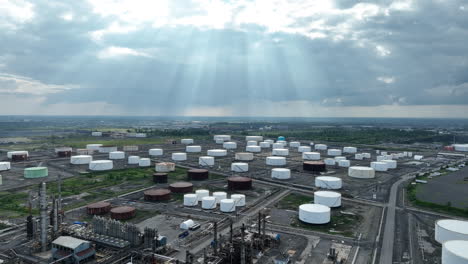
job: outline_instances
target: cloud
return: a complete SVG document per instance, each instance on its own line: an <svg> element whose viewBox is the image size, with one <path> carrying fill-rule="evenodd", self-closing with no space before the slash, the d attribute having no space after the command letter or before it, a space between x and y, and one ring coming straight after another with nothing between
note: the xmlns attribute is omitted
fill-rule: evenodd
<svg viewBox="0 0 468 264"><path fill-rule="evenodd" d="M99 52L97 56L101 59L106 59L119 57L126 56L136 56L147 57L151 57L151 55L147 54L147 53L124 47L120 47L112 46L104 49Z"/></svg>
<svg viewBox="0 0 468 264"><path fill-rule="evenodd" d="M389 84L393 83L395 82L395 78L393 77L380 76L376 78L378 79L377 80L384 83Z"/></svg>
<svg viewBox="0 0 468 264"><path fill-rule="evenodd" d="M9 74L0 74L0 94L8 94L17 95L21 94L26 95L42 95L58 93L72 89L76 89L80 87L77 85L68 85L46 84L41 82L27 77Z"/></svg>
<svg viewBox="0 0 468 264"><path fill-rule="evenodd" d="M19 0L17 1L0 1L0 29L7 29L14 30L20 24L25 23L31 21L34 16L33 4L23 0Z"/></svg>

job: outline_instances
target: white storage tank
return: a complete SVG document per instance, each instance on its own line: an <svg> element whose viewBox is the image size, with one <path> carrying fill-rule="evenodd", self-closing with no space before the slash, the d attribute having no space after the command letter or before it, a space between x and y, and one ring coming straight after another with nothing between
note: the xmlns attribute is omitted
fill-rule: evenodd
<svg viewBox="0 0 468 264"><path fill-rule="evenodd" d="M89 169L93 171L102 171L109 170L113 169L113 162L110 160L98 160L94 161L91 161L89 164Z"/></svg>
<svg viewBox="0 0 468 264"><path fill-rule="evenodd" d="M414 160L415 160L419 161L423 159L423 156L421 155L414 155Z"/></svg>
<svg viewBox="0 0 468 264"><path fill-rule="evenodd" d="M266 142L268 142L271 146L274 142L274 140L270 139L267 139L263 141Z"/></svg>
<svg viewBox="0 0 468 264"><path fill-rule="evenodd" d="M139 163L139 167L147 167L151 166L151 160L148 158L140 158Z"/></svg>
<svg viewBox="0 0 468 264"><path fill-rule="evenodd" d="M228 149L236 149L237 147L237 143L235 142L223 142L223 148Z"/></svg>
<svg viewBox="0 0 468 264"><path fill-rule="evenodd" d="M358 178L375 178L375 169L370 167L360 166L353 166L348 168L348 175L349 177Z"/></svg>
<svg viewBox="0 0 468 264"><path fill-rule="evenodd" d="M295 141L291 142L289 144L290 147L296 148L300 147L300 144L302 143Z"/></svg>
<svg viewBox="0 0 468 264"><path fill-rule="evenodd" d="M121 151L114 151L109 153L109 159L114 160L125 159L125 152Z"/></svg>
<svg viewBox="0 0 468 264"><path fill-rule="evenodd" d="M220 140L224 142L225 141L229 141L231 140L231 136L229 135L214 135L213 140L215 141Z"/></svg>
<svg viewBox="0 0 468 264"><path fill-rule="evenodd" d="M157 163L155 166L155 171L158 172L168 172L175 171L175 164L171 162L160 162L162 163Z"/></svg>
<svg viewBox="0 0 468 264"><path fill-rule="evenodd" d="M315 178L315 186L319 188L330 189L341 189L342 187L342 181L341 179L337 177L325 176L320 176Z"/></svg>
<svg viewBox="0 0 468 264"><path fill-rule="evenodd" d="M263 141L265 142L260 142L259 145L261 148L268 148L272 145L268 142L267 142Z"/></svg>
<svg viewBox="0 0 468 264"><path fill-rule="evenodd" d="M291 173L290 169L284 168L273 168L271 172L271 177L274 179L278 179L283 180L292 178L291 177Z"/></svg>
<svg viewBox="0 0 468 264"><path fill-rule="evenodd" d="M355 157L353 157L357 160L363 160L363 155L361 154L355 154Z"/></svg>
<svg viewBox="0 0 468 264"><path fill-rule="evenodd" d="M328 146L327 148L327 145L323 144L315 144L315 146L314 146L316 150L327 150Z"/></svg>
<svg viewBox="0 0 468 264"><path fill-rule="evenodd" d="M287 147L288 145L287 141L282 140L278 140L277 142L276 140L276 143L284 145L283 146L283 148Z"/></svg>
<svg viewBox="0 0 468 264"><path fill-rule="evenodd" d="M227 150L223 149L211 149L207 151L207 155L210 156L216 157L227 156Z"/></svg>
<svg viewBox="0 0 468 264"><path fill-rule="evenodd" d="M71 156L70 159L70 163L76 165L90 164L93 159L94 158L90 155L78 155L76 156Z"/></svg>
<svg viewBox="0 0 468 264"><path fill-rule="evenodd" d="M9 162L0 162L0 171L6 171L11 169L11 163Z"/></svg>
<svg viewBox="0 0 468 264"><path fill-rule="evenodd" d="M180 224L180 229L187 230L189 230L193 225L194 227L195 223L193 220L189 219L190 220L187 220Z"/></svg>
<svg viewBox="0 0 468 264"><path fill-rule="evenodd" d="M357 148L355 147L344 147L343 150L344 153L349 153L353 154L357 152Z"/></svg>
<svg viewBox="0 0 468 264"><path fill-rule="evenodd" d="M342 156L338 156L333 159L337 162L339 162L341 160L346 160L346 157Z"/></svg>
<svg viewBox="0 0 468 264"><path fill-rule="evenodd" d="M380 155L376 157L376 161L380 162L381 161L386 159L386 156Z"/></svg>
<svg viewBox="0 0 468 264"><path fill-rule="evenodd" d="M191 146L186 146L186 152L193 153L197 153L201 152L202 148L201 146L197 145L193 145Z"/></svg>
<svg viewBox="0 0 468 264"><path fill-rule="evenodd" d="M187 160L187 154L185 153L179 152L181 153L172 153L172 160L177 161L183 161Z"/></svg>
<svg viewBox="0 0 468 264"><path fill-rule="evenodd" d="M397 161L395 160L382 160L382 162L386 163L389 170L390 169L396 169L397 167Z"/></svg>
<svg viewBox="0 0 468 264"><path fill-rule="evenodd" d="M190 145L188 144L193 144L194 142L194 140L192 139L181 139L181 144Z"/></svg>
<svg viewBox="0 0 468 264"><path fill-rule="evenodd" d="M455 150L455 151L468 152L468 144L455 144L453 145Z"/></svg>
<svg viewBox="0 0 468 264"><path fill-rule="evenodd" d="M241 152L240 153L236 153L235 155L235 159L241 161L251 161L255 158L254 157L253 153Z"/></svg>
<svg viewBox="0 0 468 264"><path fill-rule="evenodd" d="M267 165L276 166L285 166L286 164L286 158L284 157L273 157L271 156L266 158L266 163Z"/></svg>
<svg viewBox="0 0 468 264"><path fill-rule="evenodd" d="M387 171L388 169L387 163L383 162L371 162L371 164L370 164L372 168L376 171Z"/></svg>
<svg viewBox="0 0 468 264"><path fill-rule="evenodd" d="M248 141L247 144L247 146L257 146L257 141Z"/></svg>
<svg viewBox="0 0 468 264"><path fill-rule="evenodd" d="M248 141L256 141L258 142L263 141L263 137L261 136L246 136L245 140Z"/></svg>
<svg viewBox="0 0 468 264"><path fill-rule="evenodd" d="M217 204L216 199L215 197L210 196L208 197L203 197L201 201L202 205L202 209L208 209L206 210L215 209Z"/></svg>
<svg viewBox="0 0 468 264"><path fill-rule="evenodd" d="M338 166L341 167L349 167L350 165L350 161L348 160L339 160L338 162Z"/></svg>
<svg viewBox="0 0 468 264"><path fill-rule="evenodd" d="M281 148L283 149L273 149L272 151L272 155L277 156L288 156L289 154L289 150L287 149Z"/></svg>
<svg viewBox="0 0 468 264"><path fill-rule="evenodd" d="M341 194L337 192L327 191L318 191L314 192L314 203L324 205L330 207L340 207L341 205Z"/></svg>
<svg viewBox="0 0 468 264"><path fill-rule="evenodd" d="M220 210L223 212L234 212L236 207L235 203L233 199L222 199L220 202Z"/></svg>
<svg viewBox="0 0 468 264"><path fill-rule="evenodd" d="M281 143L273 143L272 145L272 149L280 149L284 148L284 145Z"/></svg>
<svg viewBox="0 0 468 264"><path fill-rule="evenodd" d="M325 224L330 222L331 214L331 212L330 207L324 205L316 204L304 204L299 206L299 219L304 222L306 223L313 224Z"/></svg>
<svg viewBox="0 0 468 264"><path fill-rule="evenodd" d="M129 156L128 159L128 164L139 164L140 157L138 156Z"/></svg>
<svg viewBox="0 0 468 264"><path fill-rule="evenodd" d="M100 137L102 136L102 132L95 131L91 133L91 136Z"/></svg>
<svg viewBox="0 0 468 264"><path fill-rule="evenodd" d="M256 153L261 152L261 147L259 146L249 145L251 146L246 146L246 151L248 152L252 152Z"/></svg>
<svg viewBox="0 0 468 264"><path fill-rule="evenodd" d="M305 160L320 160L321 156L319 152L303 152L302 154L302 158Z"/></svg>
<svg viewBox="0 0 468 264"><path fill-rule="evenodd" d="M152 148L154 149L149 149L149 155L152 156L162 156L163 154L163 149L157 148Z"/></svg>
<svg viewBox="0 0 468 264"><path fill-rule="evenodd" d="M198 205L198 201L197 196L196 194L184 194L183 203L184 206L194 206Z"/></svg>
<svg viewBox="0 0 468 264"><path fill-rule="evenodd" d="M213 192L213 196L216 200L216 203L220 203L220 201L227 198L227 193L225 192Z"/></svg>
<svg viewBox="0 0 468 264"><path fill-rule="evenodd" d="M230 198L233 200L234 200L236 206L239 207L245 206L246 202L246 199L244 194L232 194Z"/></svg>
<svg viewBox="0 0 468 264"><path fill-rule="evenodd" d="M324 163L329 166L334 166L336 163L335 159L331 158L326 158L325 160L324 158Z"/></svg>
<svg viewBox="0 0 468 264"><path fill-rule="evenodd" d="M215 161L214 157L208 156L202 156L200 157L199 158L199 165L204 166L214 166L215 162Z"/></svg>
<svg viewBox="0 0 468 264"><path fill-rule="evenodd" d="M249 168L248 163L242 163L236 162L238 163L232 163L231 166L231 171L236 172L242 173L244 172L248 172Z"/></svg>
<svg viewBox="0 0 468 264"><path fill-rule="evenodd" d="M370 159L371 157L371 153L362 153L363 158Z"/></svg>
<svg viewBox="0 0 468 264"><path fill-rule="evenodd" d="M298 152L304 153L305 152L311 152L311 147L309 146L299 146L298 148Z"/></svg>
<svg viewBox="0 0 468 264"><path fill-rule="evenodd" d="M435 240L442 244L447 241L452 240L468 240L468 221L454 220L448 219L437 220L435 226ZM468 247L466 250L468 251Z"/></svg>
<svg viewBox="0 0 468 264"><path fill-rule="evenodd" d="M195 193L197 197L198 201L201 201L203 197L208 197L209 195L209 190L201 189L200 190L196 190Z"/></svg>
<svg viewBox="0 0 468 264"><path fill-rule="evenodd" d="M216 142L214 143L219 144L223 144L225 141L222 139L218 139L214 141Z"/></svg>
<svg viewBox="0 0 468 264"><path fill-rule="evenodd" d="M7 158L11 159L13 155L24 155L29 156L29 152L27 151L10 151L8 152L7 153Z"/></svg>
<svg viewBox="0 0 468 264"><path fill-rule="evenodd" d="M468 241L458 240L451 240L453 241L448 241L444 243L442 249L442 253L441 264L467 264L468 262Z"/></svg>
<svg viewBox="0 0 468 264"><path fill-rule="evenodd" d="M106 153L115 152L119 149L115 146L102 146L99 148L99 152L102 153Z"/></svg>
<svg viewBox="0 0 468 264"><path fill-rule="evenodd" d="M330 156L340 156L342 153L343 152L339 149L328 149L327 154Z"/></svg>
<svg viewBox="0 0 468 264"><path fill-rule="evenodd" d="M86 149L97 151L99 151L100 147L104 146L102 145L104 144L87 144L86 147Z"/></svg>

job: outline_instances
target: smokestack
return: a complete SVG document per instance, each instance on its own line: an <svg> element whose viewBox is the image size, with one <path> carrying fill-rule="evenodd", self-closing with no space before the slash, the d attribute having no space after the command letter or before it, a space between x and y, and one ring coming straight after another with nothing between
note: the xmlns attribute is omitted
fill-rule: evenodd
<svg viewBox="0 0 468 264"><path fill-rule="evenodd" d="M241 264L245 264L246 263L245 260L245 242L244 238L245 226L246 225L242 224L241 233L241 253L240 251L241 257L240 255L241 260Z"/></svg>
<svg viewBox="0 0 468 264"><path fill-rule="evenodd" d="M40 197L40 236L41 248L42 252L46 251L47 249L47 230L48 224L47 213L48 207L46 193L46 184L47 183L43 182L40 185L39 195Z"/></svg>

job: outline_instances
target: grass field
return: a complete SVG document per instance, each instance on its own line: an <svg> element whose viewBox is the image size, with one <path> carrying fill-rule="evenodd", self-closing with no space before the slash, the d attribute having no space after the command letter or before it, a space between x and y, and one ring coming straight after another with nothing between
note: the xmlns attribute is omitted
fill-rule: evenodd
<svg viewBox="0 0 468 264"><path fill-rule="evenodd" d="M340 210L338 209L332 209L331 221L329 223L320 225L308 224L303 222L298 219L296 219L291 222L291 226L316 231L332 234L339 234L348 237L352 237L355 235L353 231L360 220L362 216L356 215L351 215L343 214L338 211L332 211L335 210Z"/></svg>
<svg viewBox="0 0 468 264"><path fill-rule="evenodd" d="M280 209L291 210L298 210L298 207L303 204L309 203L313 203L313 197L295 193L291 193L279 201L276 207Z"/></svg>

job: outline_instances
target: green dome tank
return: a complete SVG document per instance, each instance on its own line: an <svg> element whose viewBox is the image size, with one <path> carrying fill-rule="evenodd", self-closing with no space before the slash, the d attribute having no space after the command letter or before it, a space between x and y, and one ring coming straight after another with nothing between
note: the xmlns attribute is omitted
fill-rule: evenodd
<svg viewBox="0 0 468 264"><path fill-rule="evenodd" d="M48 175L48 168L46 167L34 167L30 168L26 168L24 171L24 177L27 178L38 178L47 177Z"/></svg>

